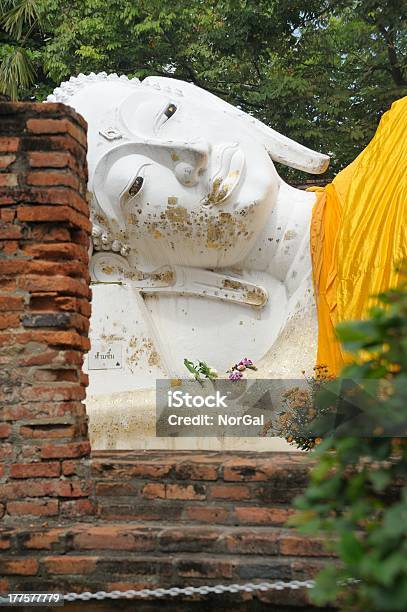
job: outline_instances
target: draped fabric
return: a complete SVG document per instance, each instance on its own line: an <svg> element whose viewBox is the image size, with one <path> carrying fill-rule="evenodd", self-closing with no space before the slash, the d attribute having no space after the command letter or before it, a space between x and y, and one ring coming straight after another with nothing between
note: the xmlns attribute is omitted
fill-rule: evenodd
<svg viewBox="0 0 407 612"><path fill-rule="evenodd" d="M335 325L342 321L366 318L370 308L377 303L377 294L399 284L400 278L398 267L407 257L407 198L406 181L407 159L407 96L394 103L389 111L383 115L375 135L369 144L353 162L337 175L333 182L322 188L309 188L317 193L317 201L313 209L310 238L314 285L318 318L318 344L317 365L327 365L330 373L337 375L347 358L335 336Z"/></svg>

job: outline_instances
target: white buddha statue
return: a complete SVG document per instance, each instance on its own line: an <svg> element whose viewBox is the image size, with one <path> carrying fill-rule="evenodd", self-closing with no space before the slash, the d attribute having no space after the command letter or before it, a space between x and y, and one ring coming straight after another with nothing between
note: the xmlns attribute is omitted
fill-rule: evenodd
<svg viewBox="0 0 407 612"><path fill-rule="evenodd" d="M266 378L299 378L303 370L310 371L315 364L317 332L308 231L316 195L290 187L278 176L272 160L313 174L323 173L330 159L287 138L215 96L191 84L170 78L150 77L142 81L103 74L73 77L47 98L70 105L88 121L88 157L93 243L90 265L93 287L93 308L90 334L92 349L89 358L88 408L94 447L135 448L161 446L152 436L155 379L187 376L183 358L206 361L222 375L234 363L247 356L259 367L254 376Z"/></svg>

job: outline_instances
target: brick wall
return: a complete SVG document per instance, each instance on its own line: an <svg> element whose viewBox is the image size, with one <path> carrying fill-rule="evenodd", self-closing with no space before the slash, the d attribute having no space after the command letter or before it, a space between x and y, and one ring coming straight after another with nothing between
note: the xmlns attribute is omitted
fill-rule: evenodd
<svg viewBox="0 0 407 612"><path fill-rule="evenodd" d="M90 295L88 269L89 212L86 200L86 124L76 113L59 104L23 104L1 103L0 108L0 425L0 516L4 522L15 522L17 517L54 517L92 512L88 457L90 452L84 403L87 380L81 370L84 352L89 348L88 332L90 311Z"/></svg>
<svg viewBox="0 0 407 612"><path fill-rule="evenodd" d="M303 455L292 453L270 453L164 452L160 451L140 452L95 452L92 462L92 473L97 489L97 515L78 520L52 521L23 524L0 531L0 575L10 591L27 592L41 588L65 592L105 591L210 584L225 584L280 580L308 580L333 559L324 549L322 539L301 536L285 525L293 510L292 501L307 483L309 466ZM275 604L277 610L309 609L308 592L304 589L211 596L212 610L235 609L239 602L244 602L248 610L258 610L258 604ZM113 602L105 604L104 611L117 609ZM172 610L187 609L181 606L178 597ZM194 596L193 601L200 599L208 605L208 598Z"/></svg>

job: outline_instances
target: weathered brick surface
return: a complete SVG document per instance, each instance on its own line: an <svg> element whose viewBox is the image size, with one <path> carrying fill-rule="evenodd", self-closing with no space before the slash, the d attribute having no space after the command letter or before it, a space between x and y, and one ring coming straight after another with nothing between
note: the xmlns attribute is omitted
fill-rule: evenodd
<svg viewBox="0 0 407 612"><path fill-rule="evenodd" d="M97 515L91 515L93 499L88 496L89 480L81 478L82 458L51 458L37 465L61 466L62 473L78 479L63 478L50 466L47 473L25 471L30 463L14 465L14 477L0 487L0 496L6 495L14 518L29 517L30 525L0 530L0 546L10 590L28 590L57 584L59 590L74 591L126 588L210 584L236 582L302 579L310 578L329 562L334 562L319 539L301 536L285 525L292 512L291 500L302 488L310 465L305 457L281 453L261 454L241 453L145 452L95 452L92 461L92 477L96 486ZM310 606L306 591L286 592L286 600L276 593L260 593L235 597L233 601L254 599L277 605L282 603L301 608ZM38 498L29 502L17 500L30 475L32 492ZM244 482L229 479L231 465L239 467L239 474L244 474ZM67 455L76 450L73 442L61 445L61 453ZM269 474L267 479L253 475L253 460L258 474Z"/></svg>
<svg viewBox="0 0 407 612"><path fill-rule="evenodd" d="M238 524L258 526L283 526L292 513L292 501L303 489L307 481L309 466L305 456L292 453L206 453L190 452L168 453L151 451L147 453L125 452L95 453L92 464L92 472L95 479L98 498L99 515L106 520L180 520L188 522L234 525ZM137 504L131 503L136 495L139 500Z"/></svg>
<svg viewBox="0 0 407 612"><path fill-rule="evenodd" d="M40 520L61 518L70 509L83 515L94 510L94 503L86 503L93 494L89 462L90 449L84 404L86 380L82 375L83 354L89 347L88 333L90 310L90 298L87 249L90 226L88 205L86 199L86 124L74 111L58 104L0 103L0 432L1 445L0 496L2 524L14 524L21 519ZM75 461L75 469L62 469L66 460Z"/></svg>

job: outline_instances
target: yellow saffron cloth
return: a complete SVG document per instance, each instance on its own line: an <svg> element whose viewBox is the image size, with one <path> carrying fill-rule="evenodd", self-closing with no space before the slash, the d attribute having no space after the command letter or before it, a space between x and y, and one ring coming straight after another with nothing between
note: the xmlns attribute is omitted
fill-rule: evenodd
<svg viewBox="0 0 407 612"><path fill-rule="evenodd" d="M398 285L401 277L397 268L407 257L407 198L406 181L407 159L407 96L393 103L390 110L383 115L375 135L369 144L350 165L340 172L332 182L323 188L311 187L311 191L317 191L317 199L312 215L310 238L314 285L318 319L318 343L317 364L327 366L331 374L338 374L347 359L335 335L335 325L343 321L366 318L369 309L377 303L376 294Z"/></svg>

